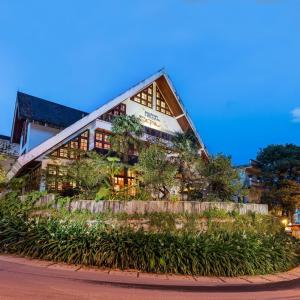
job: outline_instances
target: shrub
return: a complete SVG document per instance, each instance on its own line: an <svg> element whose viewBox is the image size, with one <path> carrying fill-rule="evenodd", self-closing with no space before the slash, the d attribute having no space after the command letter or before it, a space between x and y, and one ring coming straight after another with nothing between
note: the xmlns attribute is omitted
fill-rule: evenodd
<svg viewBox="0 0 300 300"><path fill-rule="evenodd" d="M298 244L291 238L281 233L277 234L262 234L222 231L211 233L204 233L197 235L180 235L165 233L147 233L140 231L136 232L130 231L104 230L101 224L86 226L79 222L71 222L52 219L29 219L25 221L21 218L4 216L0 222L0 247L1 251L54 261L93 266L126 269L136 269L148 272L175 273L212 276L234 276L272 273L287 270L297 265L298 261Z"/></svg>
<svg viewBox="0 0 300 300"><path fill-rule="evenodd" d="M281 230L270 231L274 219L270 218L270 222L265 223L264 217L258 215L238 216L235 222L211 226L208 231L196 234L186 230L181 234L174 232L170 233L166 230L159 232L149 232L114 229L105 225L100 217L94 222L86 222L90 216L89 212L81 213L79 218L74 219L66 217L62 219L61 216L48 218L43 217L35 218L30 217L33 208L31 201L21 203L16 193L11 193L0 201L0 252L14 253L35 258L82 265L126 269L135 269L148 272L188 274L210 276L235 276L263 274L285 271L299 264L299 242L283 233ZM153 225L173 229L176 215L160 213L148 216ZM196 216L178 215L177 217L191 219L190 226L196 221ZM119 216L120 220L129 217L124 214ZM253 224L260 224L257 228ZM247 231L248 226L253 229ZM30 198L34 199L36 194Z"/></svg>

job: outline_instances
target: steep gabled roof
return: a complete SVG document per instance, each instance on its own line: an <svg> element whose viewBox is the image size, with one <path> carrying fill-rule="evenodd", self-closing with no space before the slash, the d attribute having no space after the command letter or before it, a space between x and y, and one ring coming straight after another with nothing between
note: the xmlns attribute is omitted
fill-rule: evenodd
<svg viewBox="0 0 300 300"><path fill-rule="evenodd" d="M204 145L191 120L187 114L169 78L165 72L161 70L128 90L115 98L109 101L96 110L82 118L63 130L53 137L50 138L27 153L19 157L17 161L8 174L9 178L11 178L17 174L24 166L41 156L51 149L69 138L74 136L75 133L81 130L105 113L127 99L133 96L137 93L142 90L153 82L156 81L163 93L167 93L171 103L167 103L176 110L175 116L183 130L184 131L190 129L195 133L201 148L205 155L207 155Z"/></svg>
<svg viewBox="0 0 300 300"><path fill-rule="evenodd" d="M20 92L17 93L17 98L19 110L19 117L31 120L38 121L53 125L58 127L65 128L69 126L88 114L88 113L56 103L33 96Z"/></svg>
<svg viewBox="0 0 300 300"><path fill-rule="evenodd" d="M88 113L72 108L40 98L21 92L17 92L16 107L16 111L14 123L12 131L12 137L14 142L19 142L20 136L20 128L15 124L27 119L31 121L35 121L47 124L54 127L63 129L69 126L88 114Z"/></svg>

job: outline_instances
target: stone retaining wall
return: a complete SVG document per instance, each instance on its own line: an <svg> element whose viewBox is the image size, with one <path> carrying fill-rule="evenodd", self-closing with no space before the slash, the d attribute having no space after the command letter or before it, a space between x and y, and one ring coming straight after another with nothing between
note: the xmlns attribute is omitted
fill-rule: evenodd
<svg viewBox="0 0 300 300"><path fill-rule="evenodd" d="M232 211L236 211L241 214L245 214L248 212L254 212L262 214L268 214L268 206L264 204L241 204L229 202L209 202L187 201L179 201L175 202L167 201L139 201L135 200L131 201L101 201L97 202L92 200L76 200L68 204L66 208L71 211L78 211L86 210L94 213L109 212L117 213L122 212L130 214L138 213L143 214L147 212L160 212L181 213L185 212L188 213L199 214L207 210L214 209L221 209L228 212ZM51 203L55 203L55 196L50 194L43 197L38 201L37 205L46 205ZM53 205L58 208L59 205Z"/></svg>

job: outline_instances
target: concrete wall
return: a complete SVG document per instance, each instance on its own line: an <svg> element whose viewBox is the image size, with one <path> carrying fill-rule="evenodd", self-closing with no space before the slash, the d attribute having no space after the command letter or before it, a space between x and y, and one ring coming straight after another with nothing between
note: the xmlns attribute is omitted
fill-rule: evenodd
<svg viewBox="0 0 300 300"><path fill-rule="evenodd" d="M262 214L268 214L268 206L263 204L238 204L234 203L212 202L182 201L175 202L165 201L101 201L97 202L92 200L77 200L70 203L70 204L67 208L71 211L78 211L87 210L94 213L108 212L109 211L115 213L124 212L130 214L136 213L143 214L147 212L151 212L190 213L199 214L207 210L214 209L221 209L228 212L232 211L236 211L241 214L245 214L249 212L254 212ZM41 198L38 203L44 205L55 202L54 195L48 195Z"/></svg>

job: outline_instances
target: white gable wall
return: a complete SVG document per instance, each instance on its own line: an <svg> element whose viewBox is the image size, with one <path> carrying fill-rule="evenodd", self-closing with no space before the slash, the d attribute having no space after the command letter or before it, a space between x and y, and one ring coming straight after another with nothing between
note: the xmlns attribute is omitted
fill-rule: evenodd
<svg viewBox="0 0 300 300"><path fill-rule="evenodd" d="M126 115L134 115L140 118L142 124L145 126L164 132L168 133L183 132L177 120L173 117L167 115L145 106L135 102L129 99L127 99L122 103L126 104Z"/></svg>

